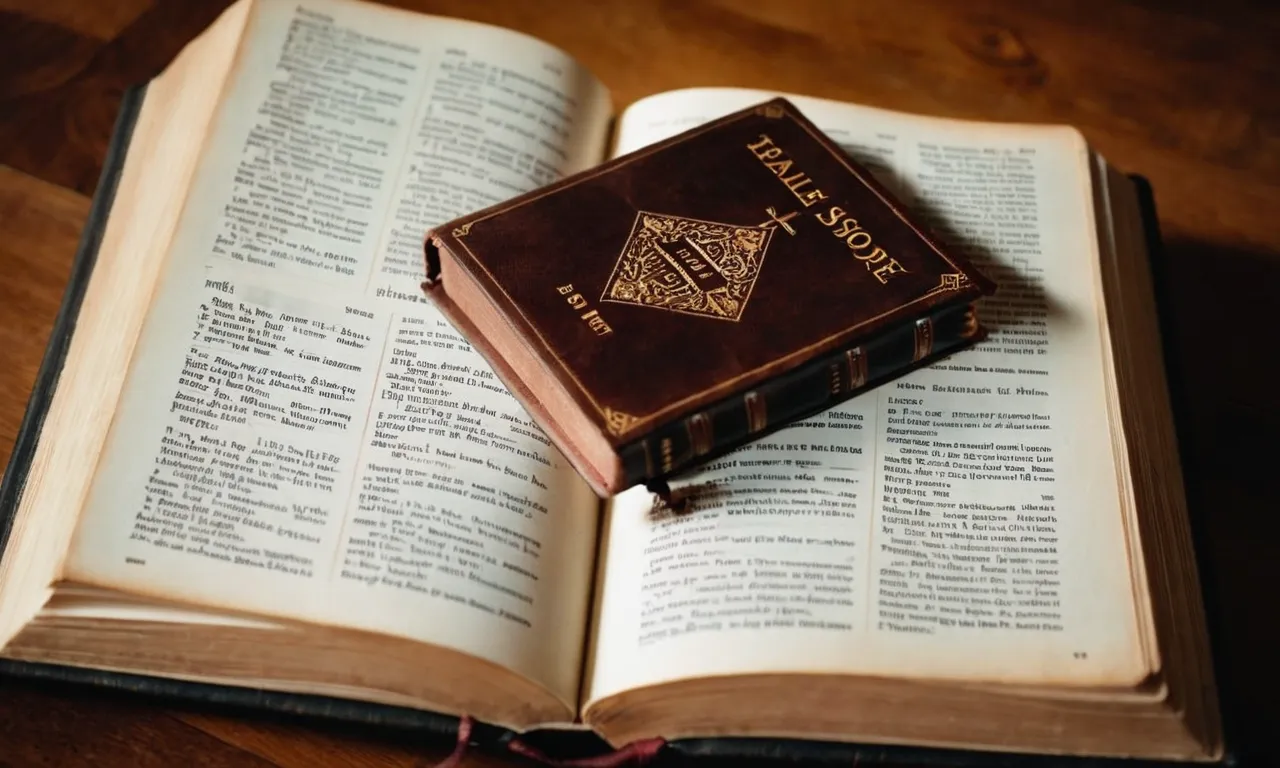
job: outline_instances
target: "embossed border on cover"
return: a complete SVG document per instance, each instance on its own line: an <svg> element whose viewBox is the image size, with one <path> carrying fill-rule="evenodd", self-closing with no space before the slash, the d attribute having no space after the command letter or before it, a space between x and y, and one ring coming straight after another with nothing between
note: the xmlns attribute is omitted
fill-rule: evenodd
<svg viewBox="0 0 1280 768"><path fill-rule="evenodd" d="M967 277L965 268L952 260L928 233L921 230L901 211L898 204L885 196L878 182L861 173L828 137L820 132L786 99L779 97L712 121L641 149L606 162L563 181L535 190L493 207L475 218L462 217L464 221L451 231L454 240L502 294L509 306L519 313L525 324L595 410L608 434L619 437L681 409L691 402L729 391L740 381L756 375L766 368L804 358L814 351L842 337L854 335L857 331L888 316L927 301L940 293L962 290L976 285ZM743 119L764 114L766 109L775 105L782 110L782 115L767 114L771 119L790 118L812 137L914 232L938 256L957 272L943 275L940 284L914 299L821 339L780 358L668 404L648 414L637 416L624 413L600 403L560 356L525 312L464 240L476 224L557 193L561 190L611 172L682 141ZM964 278L951 284L948 277Z"/></svg>

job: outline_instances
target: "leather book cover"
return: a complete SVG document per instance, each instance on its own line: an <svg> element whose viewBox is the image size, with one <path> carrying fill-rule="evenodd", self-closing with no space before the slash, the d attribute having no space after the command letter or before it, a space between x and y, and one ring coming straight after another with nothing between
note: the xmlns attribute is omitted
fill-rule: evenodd
<svg viewBox="0 0 1280 768"><path fill-rule="evenodd" d="M469 337L572 461L575 445L563 446L563 425L547 424L547 374L614 451L726 398L943 308L969 304L995 287L961 256L946 249L862 167L850 159L787 100L776 99L694 129L491 208L456 219L433 230L427 238L427 292ZM476 339L481 326L498 327L538 362L539 376L524 375L491 335ZM454 264L472 281L499 320L487 322L459 294L448 273ZM650 476L672 468L665 446L648 446ZM691 427L691 443L717 444L721 433L709 424ZM743 420L776 423L774 407L753 414L748 404Z"/></svg>

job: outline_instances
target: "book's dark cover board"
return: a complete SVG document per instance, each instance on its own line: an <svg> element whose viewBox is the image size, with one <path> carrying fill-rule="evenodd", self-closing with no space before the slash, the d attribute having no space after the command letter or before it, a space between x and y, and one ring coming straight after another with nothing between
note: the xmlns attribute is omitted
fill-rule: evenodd
<svg viewBox="0 0 1280 768"><path fill-rule="evenodd" d="M996 288L965 257L939 243L905 206L785 99L778 98L721 118L433 229L426 244L427 292L455 322L475 309L455 300L451 280L474 282L514 345L538 361L538 375L525 375L484 344L475 345L571 461L577 444L558 435L555 422L538 414L553 380L603 444L621 453L645 439L650 443L623 482L601 483L604 494L678 472L718 448L734 447L810 410L792 408L785 391L769 392L769 383L850 349L862 351L893 332L950 307L965 307ZM823 364L811 372L818 391L848 396L858 388L831 379L845 368ZM928 353L912 355L909 332L906 352L894 367L901 369ZM929 330L924 345L937 346ZM692 434L684 446L675 438Z"/></svg>
<svg viewBox="0 0 1280 768"><path fill-rule="evenodd" d="M178 707L325 724L327 730L354 730L401 742L447 744L456 742L461 721L456 717L407 708L325 697L192 682L157 677L0 659L0 674L85 695L134 696L167 701ZM43 422L59 378L84 293L94 265L132 133L145 93L145 86L126 93L61 306L0 489L0 557L7 541ZM657 764L688 764L730 766L794 764L833 765L876 765L1033 768L1047 766L1147 768L1156 764L1142 761L988 753L973 751L858 745L779 739L722 738L681 740L668 743L658 754ZM561 759L603 753L608 745L590 733L545 732L520 735L496 726L468 723L470 744L485 751L508 752L517 741L525 755L532 748ZM1163 261L1152 193L1144 179L1135 176L1142 202L1158 299L1163 297ZM1207 556L1201 518L1193 508L1193 524L1203 584L1214 583ZM1234 746L1230 705L1235 703L1219 663L1218 678L1229 749ZM1244 766L1246 753L1229 751L1222 764ZM1166 366L1176 352L1176 346L1165 336ZM1211 620L1217 603L1206 594ZM1172 381L1175 409L1181 395ZM1161 304L1162 320L1169 309Z"/></svg>

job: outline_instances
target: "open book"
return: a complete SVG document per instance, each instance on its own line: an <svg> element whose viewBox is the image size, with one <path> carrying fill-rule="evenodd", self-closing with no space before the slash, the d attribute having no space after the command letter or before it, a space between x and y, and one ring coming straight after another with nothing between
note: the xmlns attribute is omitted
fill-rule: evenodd
<svg viewBox="0 0 1280 768"><path fill-rule="evenodd" d="M0 568L0 647L12 659L360 700L474 717L506 728L588 727L616 745L647 737L759 736L1052 753L1215 759L1223 749L1135 192L1069 128L983 124L921 117L794 96L792 102L1002 285L981 311L993 334L978 346L789 428L688 477L693 503L678 514L636 488L603 505L530 422L479 357L423 298L422 234L430 227L773 95L743 90L699 89L654 95L615 115L605 86L565 54L529 37L491 27L336 0L241 0L147 87L61 374L25 476Z"/></svg>

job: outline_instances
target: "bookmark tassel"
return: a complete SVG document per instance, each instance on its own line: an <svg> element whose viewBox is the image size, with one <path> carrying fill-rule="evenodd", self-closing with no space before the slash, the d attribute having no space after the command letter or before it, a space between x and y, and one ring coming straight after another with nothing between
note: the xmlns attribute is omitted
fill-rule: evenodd
<svg viewBox="0 0 1280 768"><path fill-rule="evenodd" d="M467 753L474 722L470 716L463 715L460 720L457 732L457 740L453 752L444 760L436 765L436 768L459 768Z"/></svg>
<svg viewBox="0 0 1280 768"><path fill-rule="evenodd" d="M631 743L608 754L591 757L561 760L552 758L516 738L508 743L509 751L540 764L557 768L638 768L654 761L665 744L665 739L659 738L645 739Z"/></svg>

